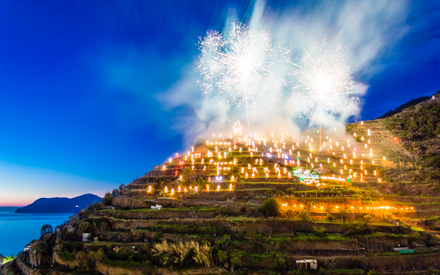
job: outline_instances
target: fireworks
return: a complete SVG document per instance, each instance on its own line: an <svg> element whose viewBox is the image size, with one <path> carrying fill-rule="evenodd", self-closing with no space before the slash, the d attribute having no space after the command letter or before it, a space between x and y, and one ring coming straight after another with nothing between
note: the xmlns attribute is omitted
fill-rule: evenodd
<svg viewBox="0 0 440 275"><path fill-rule="evenodd" d="M231 105L239 107L244 106L246 110L248 129L249 132L249 108L256 95L263 89L274 65L271 58L273 54L271 42L268 33L261 30L251 30L245 26L233 24L229 30L224 36L217 32L212 33L199 42L199 48L201 54L197 62L197 69L202 77L201 81L198 82L204 94L215 93Z"/></svg>
<svg viewBox="0 0 440 275"><path fill-rule="evenodd" d="M234 24L223 34L216 32L209 33L204 39L200 38L199 45L200 55L196 63L197 69L201 77L198 83L204 94L212 94L216 96L219 103L232 107L245 107L246 113L248 130L249 132L249 114L252 109L258 109L258 113L270 109L268 103L273 101L280 105L287 100L286 95L282 91L285 86L292 87L293 95L297 97L302 115L306 116L310 125L322 124L331 115L333 120L347 115L358 101L354 91L354 81L350 74L350 69L344 62L341 47L333 52L323 47L313 49L310 53L305 50L297 65L289 61L291 50L272 43L269 33L262 30ZM291 79L289 71L294 73Z"/></svg>
<svg viewBox="0 0 440 275"><path fill-rule="evenodd" d="M316 50L310 54L305 50L298 67L299 71L297 75L297 79L299 86L294 88L294 90L304 94L309 107L306 113L309 120L310 125L321 123L325 116L330 115L339 116L351 105L349 104L355 102L359 99L354 96L353 87L354 82L350 74L350 69L343 61L342 55L340 50L331 53L321 49L319 52Z"/></svg>

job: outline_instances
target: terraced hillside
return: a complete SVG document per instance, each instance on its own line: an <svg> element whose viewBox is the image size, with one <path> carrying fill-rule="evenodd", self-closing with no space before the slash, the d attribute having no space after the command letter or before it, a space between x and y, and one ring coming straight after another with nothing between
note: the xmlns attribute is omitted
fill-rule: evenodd
<svg viewBox="0 0 440 275"><path fill-rule="evenodd" d="M438 100L420 103L412 110L406 110L387 119L348 124L345 129L324 129L321 134L316 130L306 132L299 136L283 131L266 134L214 136L195 145L183 154L174 156L141 177L105 196L103 204L96 204L72 218L69 223L58 228L54 234L47 234L32 243L31 253L24 253L17 258L16 265L27 273L44 273L50 265L52 273L151 274L294 274L318 267L320 273L337 274L362 274L366 272L388 273L428 274L440 267L439 256L440 204L437 163L430 165L425 156L438 138L438 134L414 142L413 136L403 136L404 128L400 129L397 124L409 119L401 116L418 117L428 107L431 114L438 104ZM420 153L415 143L428 148Z"/></svg>

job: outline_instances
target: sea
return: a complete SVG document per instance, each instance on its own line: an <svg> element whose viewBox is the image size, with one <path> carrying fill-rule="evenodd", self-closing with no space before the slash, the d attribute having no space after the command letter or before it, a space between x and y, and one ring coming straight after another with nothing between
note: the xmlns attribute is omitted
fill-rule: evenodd
<svg viewBox="0 0 440 275"><path fill-rule="evenodd" d="M40 237L40 230L44 224L50 224L53 228L64 223L64 222L68 221L69 217L75 215L71 213L41 214L19 213L13 213L18 208L0 207L0 254L4 256L15 255L22 251L25 245L31 241Z"/></svg>

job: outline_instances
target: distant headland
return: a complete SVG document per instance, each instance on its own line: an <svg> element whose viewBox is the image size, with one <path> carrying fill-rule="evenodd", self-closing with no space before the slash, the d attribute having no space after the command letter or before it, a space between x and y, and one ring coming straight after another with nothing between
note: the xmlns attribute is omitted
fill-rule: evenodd
<svg viewBox="0 0 440 275"><path fill-rule="evenodd" d="M93 194L85 194L71 199L63 197L47 198L42 198L38 199L31 204L22 208L17 209L14 213L74 213L78 212L82 209L85 209L90 206L95 202L101 202L102 198Z"/></svg>

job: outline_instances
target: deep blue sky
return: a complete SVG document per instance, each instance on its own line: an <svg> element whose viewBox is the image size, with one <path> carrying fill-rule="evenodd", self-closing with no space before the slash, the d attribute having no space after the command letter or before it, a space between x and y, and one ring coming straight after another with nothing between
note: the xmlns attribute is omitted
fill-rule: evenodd
<svg viewBox="0 0 440 275"><path fill-rule="evenodd" d="M175 129L178 116L186 111L178 108L170 110L157 101L157 94L164 92L181 78L198 53L196 44L199 36L204 36L207 30L221 30L229 14L233 13L245 22L252 13L253 1L233 1L215 0L185 1L181 0L167 1L100 1L31 1L1 0L0 5L0 151L0 185L4 191L0 198L0 205L28 203L41 196L71 196L89 192L100 193L127 182L141 175L176 151L182 150L182 134ZM363 99L362 119L373 119L407 101L420 96L429 95L440 89L440 9L436 1L409 1L405 34L375 61L382 67L373 74L355 76L367 83L370 87ZM287 10L303 5L304 10L311 9L316 2L306 1L307 5L292 3L286 8L287 1L267 1L266 8L275 11Z"/></svg>

